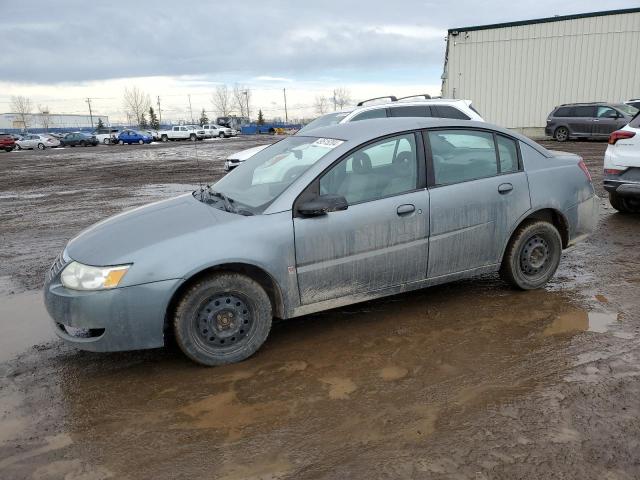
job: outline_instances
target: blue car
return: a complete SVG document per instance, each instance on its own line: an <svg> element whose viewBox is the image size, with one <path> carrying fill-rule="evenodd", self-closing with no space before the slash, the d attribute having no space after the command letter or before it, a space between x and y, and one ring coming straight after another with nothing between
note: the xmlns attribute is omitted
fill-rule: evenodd
<svg viewBox="0 0 640 480"><path fill-rule="evenodd" d="M140 144L147 144L151 143L153 139L151 136L132 130L125 130L118 135L118 142L120 145L137 143Z"/></svg>

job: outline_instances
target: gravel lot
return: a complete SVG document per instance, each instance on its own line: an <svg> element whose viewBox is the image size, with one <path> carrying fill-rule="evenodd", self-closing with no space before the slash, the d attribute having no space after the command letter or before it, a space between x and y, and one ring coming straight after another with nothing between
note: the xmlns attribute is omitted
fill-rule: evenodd
<svg viewBox="0 0 640 480"><path fill-rule="evenodd" d="M0 153L0 353L0 450L0 479L137 479L141 478L294 479L393 478L440 479L536 479L569 478L623 480L640 478L640 250L638 246L640 217L616 214L604 199L598 231L586 242L566 252L554 281L544 290L525 292L511 290L494 275L342 308L277 324L263 348L252 358L238 365L207 369L188 362L173 346L159 350L97 355L67 348L52 337L38 292L45 270L69 238L88 225L121 210L188 191L221 175L224 158L233 151L273 141L272 136L204 141L195 145L179 143ZM545 147L582 154L590 169L600 196L602 159L606 144L597 142L547 143Z"/></svg>

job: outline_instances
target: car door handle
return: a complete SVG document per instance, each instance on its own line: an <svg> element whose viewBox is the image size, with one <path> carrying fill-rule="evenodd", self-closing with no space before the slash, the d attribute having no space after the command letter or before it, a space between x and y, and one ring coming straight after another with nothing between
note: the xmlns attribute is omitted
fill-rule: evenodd
<svg viewBox="0 0 640 480"><path fill-rule="evenodd" d="M498 186L498 192L501 194L505 194L511 192L513 189L513 185L509 183L503 183Z"/></svg>
<svg viewBox="0 0 640 480"><path fill-rule="evenodd" d="M412 204L404 204L397 207L397 214L400 216L409 214L415 211L415 206Z"/></svg>

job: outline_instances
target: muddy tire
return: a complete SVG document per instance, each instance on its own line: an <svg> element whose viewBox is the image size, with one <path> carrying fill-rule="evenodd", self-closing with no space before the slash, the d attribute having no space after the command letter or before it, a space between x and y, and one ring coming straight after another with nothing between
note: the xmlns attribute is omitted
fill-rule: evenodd
<svg viewBox="0 0 640 480"><path fill-rule="evenodd" d="M562 241L558 230L549 222L532 220L523 223L514 233L509 242L503 258L500 270L500 275L503 279L517 288L527 290L541 288L552 278L556 271L560 261L562 250Z"/></svg>
<svg viewBox="0 0 640 480"><path fill-rule="evenodd" d="M619 212L624 214L635 213L640 213L640 199L636 198L629 198L621 197L614 192L609 192L609 201L612 207Z"/></svg>
<svg viewBox="0 0 640 480"><path fill-rule="evenodd" d="M177 343L186 356L198 363L208 366L220 365L242 361L254 354L267 338L272 324L272 308L268 295L258 283L246 276L234 273L221 273L204 278L188 288L178 303L173 323Z"/></svg>
<svg viewBox="0 0 640 480"><path fill-rule="evenodd" d="M197 136L194 134L190 134L190 138L189 136L190 141L195 142L197 140Z"/></svg>
<svg viewBox="0 0 640 480"><path fill-rule="evenodd" d="M169 140L167 135L165 134L164 133L161 137L161 141L164 142L168 142L168 140Z"/></svg>
<svg viewBox="0 0 640 480"><path fill-rule="evenodd" d="M569 140L569 130L565 127L559 127L555 130L554 135L554 139L558 141L559 142L564 142L568 140Z"/></svg>

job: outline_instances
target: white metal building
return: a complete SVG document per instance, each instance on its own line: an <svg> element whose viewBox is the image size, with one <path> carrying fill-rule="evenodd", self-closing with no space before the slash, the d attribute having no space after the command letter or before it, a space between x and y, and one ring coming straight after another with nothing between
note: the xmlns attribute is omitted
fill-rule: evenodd
<svg viewBox="0 0 640 480"><path fill-rule="evenodd" d="M442 82L443 97L470 99L487 121L532 135L542 135L548 114L559 104L574 102L601 101L617 102L640 97L640 8L632 8L489 25L449 29Z"/></svg>
<svg viewBox="0 0 640 480"><path fill-rule="evenodd" d="M44 115L37 113L25 115L26 122L24 122L20 114L14 113L4 113L0 115L0 131L5 131L9 132L16 131L21 131L25 129L25 123L28 130L37 132L47 130L53 131L62 130L75 130L91 128L92 124L90 115L62 114L52 114ZM102 115L93 115L93 125L96 126L101 118L104 125L109 125L109 120L108 116Z"/></svg>

